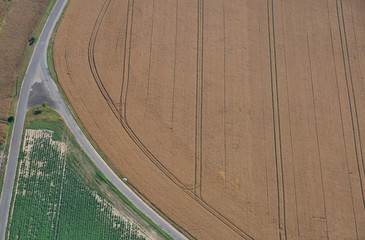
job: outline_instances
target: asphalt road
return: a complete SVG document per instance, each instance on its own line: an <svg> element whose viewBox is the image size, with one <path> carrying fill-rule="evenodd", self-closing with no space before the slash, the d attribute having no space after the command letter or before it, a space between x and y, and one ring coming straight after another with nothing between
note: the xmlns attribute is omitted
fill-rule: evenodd
<svg viewBox="0 0 365 240"><path fill-rule="evenodd" d="M13 130L4 182L3 190L0 201L0 240L5 239L5 234L7 225L10 206L16 173L24 123L26 113L29 108L45 100L50 103L49 105L59 112L62 117L80 145L96 166L115 186L118 190L134 204L141 211L174 239L188 239L155 212L145 203L115 174L94 149L81 130L73 117L51 77L48 70L47 61L47 49L48 43L56 23L68 0L58 0L38 40L24 79L22 86L16 114L15 123Z"/></svg>

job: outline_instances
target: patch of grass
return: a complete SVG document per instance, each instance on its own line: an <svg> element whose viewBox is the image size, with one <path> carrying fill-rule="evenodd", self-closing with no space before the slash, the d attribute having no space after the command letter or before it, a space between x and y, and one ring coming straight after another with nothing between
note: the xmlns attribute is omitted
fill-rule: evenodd
<svg viewBox="0 0 365 240"><path fill-rule="evenodd" d="M6 19L3 19L0 23L0 35L3 29L3 27L6 23Z"/></svg>
<svg viewBox="0 0 365 240"><path fill-rule="evenodd" d="M27 113L26 118L26 120L48 120L53 121L62 119L60 115L54 110L50 108L41 106L42 107L34 107L30 109ZM34 114L38 111L40 111L40 113L38 114Z"/></svg>
<svg viewBox="0 0 365 240"><path fill-rule="evenodd" d="M70 2L70 0L68 0L65 7L62 12L56 24L53 32L51 36L48 44L47 53L47 63L49 70L51 76L57 85L59 89L62 89L61 88L58 81L57 74L55 70L53 58L53 51L54 41L58 28L68 7ZM65 97L64 92L60 90L60 91L63 97Z"/></svg>
<svg viewBox="0 0 365 240"><path fill-rule="evenodd" d="M145 220L150 223L153 227L159 230L160 232L166 239L173 240L169 235L160 228L143 213L137 208L121 193L119 191L106 177L102 172L98 170L97 173L98 177L108 185L123 201L127 204L136 212Z"/></svg>
<svg viewBox="0 0 365 240"><path fill-rule="evenodd" d="M27 112L26 119L27 128L30 129L46 129L54 131L53 138L54 141L60 141L62 140L62 136L64 133L64 123L61 117L57 112L50 108L44 107L33 107L32 109ZM35 114L39 111L41 113L37 114Z"/></svg>
<svg viewBox="0 0 365 240"><path fill-rule="evenodd" d="M1 195L3 187L3 183L5 175L5 169L7 162L7 154L9 146L9 143L7 143L1 146L0 147L0 152L3 152L4 154L4 162L2 168L3 166L3 171L0 172L0 198L1 196ZM10 139L10 138L14 124L14 121L10 122L8 122L6 126L7 130L7 135L6 139Z"/></svg>
<svg viewBox="0 0 365 240"><path fill-rule="evenodd" d="M11 6L13 2L14 1L10 1L9 0L5 1L1 1L0 4L0 9L2 9L0 17L0 35L2 32L3 28L6 23L6 16L12 11L9 11L9 9Z"/></svg>

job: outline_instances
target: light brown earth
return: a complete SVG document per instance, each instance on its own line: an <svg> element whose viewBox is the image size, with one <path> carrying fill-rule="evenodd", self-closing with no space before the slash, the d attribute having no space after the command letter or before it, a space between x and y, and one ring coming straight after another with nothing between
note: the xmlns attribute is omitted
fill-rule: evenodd
<svg viewBox="0 0 365 240"><path fill-rule="evenodd" d="M51 0L14 0L10 1L6 0L0 0L0 146L3 145L6 134L6 123L8 116L13 95L16 93L14 90L16 82L22 79L17 80L17 74L24 56L28 41L39 22L50 1Z"/></svg>
<svg viewBox="0 0 365 240"><path fill-rule="evenodd" d="M168 217L198 239L365 239L365 162L365 2L361 0L290 0L286 1L272 0L243 1L239 0L128 0L72 0L57 33L54 52L55 65L60 83L81 121L115 168Z"/></svg>

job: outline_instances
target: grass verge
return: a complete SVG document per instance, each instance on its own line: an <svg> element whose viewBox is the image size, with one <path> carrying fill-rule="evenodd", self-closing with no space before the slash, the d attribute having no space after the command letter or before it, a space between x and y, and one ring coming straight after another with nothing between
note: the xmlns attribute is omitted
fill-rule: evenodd
<svg viewBox="0 0 365 240"><path fill-rule="evenodd" d="M102 172L98 171L97 170L98 177L108 185L120 198L136 212L145 220L149 223L155 228L159 230L163 236L167 239L174 240L168 234L161 229L151 220L143 213L137 208L121 193L119 191L105 176Z"/></svg>

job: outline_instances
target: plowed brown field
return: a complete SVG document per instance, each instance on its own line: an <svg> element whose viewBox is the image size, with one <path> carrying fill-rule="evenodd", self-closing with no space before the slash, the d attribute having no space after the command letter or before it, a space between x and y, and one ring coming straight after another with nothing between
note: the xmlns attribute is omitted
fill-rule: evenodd
<svg viewBox="0 0 365 240"><path fill-rule="evenodd" d="M72 0L57 34L54 52L55 64L60 83L82 123L116 169L130 180L132 184L168 217L198 239L365 239L365 165L365 1L361 0L245 0L93 0Z"/></svg>

